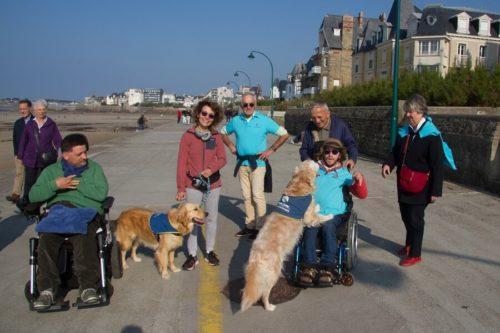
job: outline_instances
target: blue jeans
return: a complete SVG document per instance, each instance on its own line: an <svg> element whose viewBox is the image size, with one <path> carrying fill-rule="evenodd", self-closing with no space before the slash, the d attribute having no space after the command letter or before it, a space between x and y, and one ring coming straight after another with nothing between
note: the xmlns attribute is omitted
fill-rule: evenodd
<svg viewBox="0 0 500 333"><path fill-rule="evenodd" d="M337 240L336 229L343 222L340 214L333 217L334 218L326 222L321 226L312 228L305 228L303 238L303 264L307 266L315 266L317 262L316 251L316 242L318 233L321 229L322 235L322 244L323 242L322 254L320 260L320 266L334 266L337 255Z"/></svg>

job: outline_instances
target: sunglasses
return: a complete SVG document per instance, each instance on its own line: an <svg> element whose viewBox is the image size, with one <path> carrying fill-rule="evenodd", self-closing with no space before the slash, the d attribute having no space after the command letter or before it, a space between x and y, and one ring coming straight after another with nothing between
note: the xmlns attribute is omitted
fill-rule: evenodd
<svg viewBox="0 0 500 333"><path fill-rule="evenodd" d="M207 117L211 119L214 119L215 118L215 114L206 112L207 111L202 111L201 114L202 116Z"/></svg>
<svg viewBox="0 0 500 333"><path fill-rule="evenodd" d="M330 155L328 154L336 155L340 153L341 152L337 149L334 149L330 150L326 150L324 151L324 155Z"/></svg>
<svg viewBox="0 0 500 333"><path fill-rule="evenodd" d="M244 103L243 102L242 107L247 108L245 107L250 107L252 108L256 105L253 103Z"/></svg>

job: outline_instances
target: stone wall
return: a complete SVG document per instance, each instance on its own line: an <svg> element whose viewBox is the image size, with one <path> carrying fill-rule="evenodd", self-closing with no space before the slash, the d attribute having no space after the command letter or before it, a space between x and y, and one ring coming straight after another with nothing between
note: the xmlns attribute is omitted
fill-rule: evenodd
<svg viewBox="0 0 500 333"><path fill-rule="evenodd" d="M429 114L441 132L453 151L458 170L454 173L446 169L446 178L467 185L478 186L493 192L500 194L500 163L499 159L500 123L500 108L438 107L429 107ZM374 107L335 107L330 110L347 122L358 144L360 152L365 155L382 159L386 156L389 147L391 106L376 106ZM289 109L285 116L285 126L291 134L298 134L303 130L309 118L309 110L303 109ZM401 111L398 118L401 119Z"/></svg>

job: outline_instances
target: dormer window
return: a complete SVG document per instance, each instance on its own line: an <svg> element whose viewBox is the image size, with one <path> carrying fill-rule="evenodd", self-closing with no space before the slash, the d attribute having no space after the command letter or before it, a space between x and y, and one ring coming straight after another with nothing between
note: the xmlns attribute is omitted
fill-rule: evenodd
<svg viewBox="0 0 500 333"><path fill-rule="evenodd" d="M456 19L457 21L457 30L456 32L460 34L468 34L470 33L469 29L470 21L471 17L465 12L462 12L452 17L452 19Z"/></svg>
<svg viewBox="0 0 500 333"><path fill-rule="evenodd" d="M472 20L475 24L477 21L478 34L480 36L489 36L491 35L490 30L490 28L492 20L488 15L483 15Z"/></svg>

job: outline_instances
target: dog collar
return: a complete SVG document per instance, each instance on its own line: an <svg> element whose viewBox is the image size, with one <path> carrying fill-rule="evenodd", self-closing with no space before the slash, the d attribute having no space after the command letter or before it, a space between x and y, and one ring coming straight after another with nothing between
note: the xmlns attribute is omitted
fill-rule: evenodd
<svg viewBox="0 0 500 333"><path fill-rule="evenodd" d="M165 234L165 233L177 235L181 235L178 231L178 230L173 227L170 222L167 214L163 213L154 213L156 214L152 214L149 220L149 224L152 232L157 235L160 234Z"/></svg>
<svg viewBox="0 0 500 333"><path fill-rule="evenodd" d="M281 214L291 218L298 219L302 219L307 209L311 203L312 199L312 194L302 196L291 196L283 195L277 205L277 211Z"/></svg>

